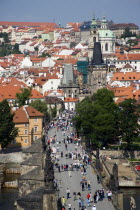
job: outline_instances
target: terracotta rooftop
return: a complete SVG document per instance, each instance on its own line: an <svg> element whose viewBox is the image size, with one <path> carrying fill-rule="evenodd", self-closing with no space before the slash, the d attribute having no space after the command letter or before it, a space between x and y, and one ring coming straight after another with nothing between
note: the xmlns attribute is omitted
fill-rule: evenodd
<svg viewBox="0 0 140 210"><path fill-rule="evenodd" d="M80 101L76 98L66 97L68 98L65 98L64 102L76 102Z"/></svg>
<svg viewBox="0 0 140 210"><path fill-rule="evenodd" d="M29 120L25 112L25 110L23 110L23 107L21 107L13 113L15 114L13 120L15 123L29 123Z"/></svg>
<svg viewBox="0 0 140 210"><path fill-rule="evenodd" d="M30 106L26 107L25 108L27 112L30 117L43 117L44 115L44 114L38 111L34 108Z"/></svg>
<svg viewBox="0 0 140 210"><path fill-rule="evenodd" d="M110 79L113 81L127 81L125 80L129 81L140 80L140 72L125 72L127 73L119 72L115 72L113 75L115 76Z"/></svg>
<svg viewBox="0 0 140 210"><path fill-rule="evenodd" d="M14 112L15 115L14 116L13 121L16 123L29 123L29 118L32 117L42 117L45 115L43 114L32 107L31 106L25 107L27 106L23 106L21 107ZM26 113L27 111L27 115Z"/></svg>

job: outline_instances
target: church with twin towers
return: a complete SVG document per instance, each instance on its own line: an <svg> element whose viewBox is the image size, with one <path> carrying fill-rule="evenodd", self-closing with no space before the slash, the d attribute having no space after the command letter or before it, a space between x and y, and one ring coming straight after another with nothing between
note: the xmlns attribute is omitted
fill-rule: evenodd
<svg viewBox="0 0 140 210"><path fill-rule="evenodd" d="M87 37L86 43L88 44L88 53L89 61L88 80L87 87L90 92L93 93L97 91L98 89L106 87L107 69L108 71L107 63L103 61L102 54L106 57L110 54L115 53L115 35L112 31L108 29L108 23L105 17L100 21L100 25L96 20L94 16L93 15L92 21L90 25L88 37L87 34L86 26L84 27L83 28L83 33L81 37L81 41L85 41L86 38Z"/></svg>

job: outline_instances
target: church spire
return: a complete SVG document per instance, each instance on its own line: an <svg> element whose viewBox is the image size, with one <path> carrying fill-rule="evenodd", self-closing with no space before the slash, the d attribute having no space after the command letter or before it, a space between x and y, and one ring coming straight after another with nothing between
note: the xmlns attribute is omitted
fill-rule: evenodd
<svg viewBox="0 0 140 210"><path fill-rule="evenodd" d="M97 23L95 17L95 15L93 15L91 26L91 29L96 29L97 27Z"/></svg>
<svg viewBox="0 0 140 210"><path fill-rule="evenodd" d="M104 15L102 21L101 25L101 29L107 29L107 21Z"/></svg>

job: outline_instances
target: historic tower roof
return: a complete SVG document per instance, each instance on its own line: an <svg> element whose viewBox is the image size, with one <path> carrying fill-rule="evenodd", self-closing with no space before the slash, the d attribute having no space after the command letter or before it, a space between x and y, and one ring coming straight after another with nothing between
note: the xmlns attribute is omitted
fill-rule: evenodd
<svg viewBox="0 0 140 210"><path fill-rule="evenodd" d="M97 27L97 23L95 17L96 16L93 16L91 26L90 28L92 29L96 29Z"/></svg>
<svg viewBox="0 0 140 210"><path fill-rule="evenodd" d="M101 46L100 42L95 42L94 46L94 50L92 64L95 65L102 65L103 63L102 54L101 50Z"/></svg>
<svg viewBox="0 0 140 210"><path fill-rule="evenodd" d="M62 84L75 83L74 75L73 71L72 64L66 64L64 68L64 78L63 76Z"/></svg>

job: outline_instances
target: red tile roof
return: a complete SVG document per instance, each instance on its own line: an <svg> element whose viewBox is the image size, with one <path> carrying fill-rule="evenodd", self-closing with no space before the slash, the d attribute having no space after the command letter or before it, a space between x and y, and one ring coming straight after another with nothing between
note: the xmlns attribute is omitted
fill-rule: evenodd
<svg viewBox="0 0 140 210"><path fill-rule="evenodd" d="M68 97L64 99L64 102L76 102L80 101L76 98L74 98Z"/></svg>
<svg viewBox="0 0 140 210"><path fill-rule="evenodd" d="M42 117L45 115L43 114L42 113L38 111L34 108L30 106L23 106L21 107L14 112L15 115L14 116L13 121L16 123L29 123L29 118L32 117ZM27 115L26 113L27 111Z"/></svg>
<svg viewBox="0 0 140 210"><path fill-rule="evenodd" d="M43 117L44 115L44 114L38 111L34 108L30 106L24 108L26 109L26 110L30 118L31 117Z"/></svg>
<svg viewBox="0 0 140 210"><path fill-rule="evenodd" d="M45 26L55 28L53 27L58 27L56 23L42 22L16 22L4 21L0 21L0 25L7 26L40 26L38 27L43 26Z"/></svg>
<svg viewBox="0 0 140 210"><path fill-rule="evenodd" d="M29 123L29 120L24 109L22 108L24 107L21 107L13 113L15 114L13 120L15 123Z"/></svg>

